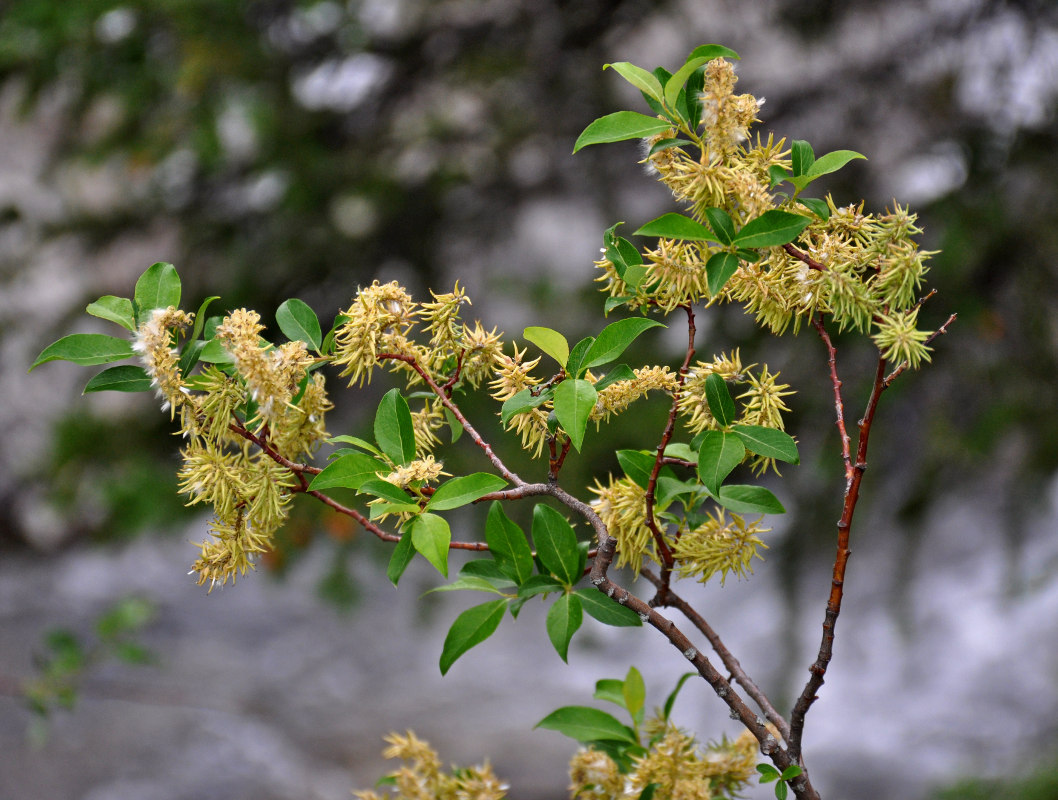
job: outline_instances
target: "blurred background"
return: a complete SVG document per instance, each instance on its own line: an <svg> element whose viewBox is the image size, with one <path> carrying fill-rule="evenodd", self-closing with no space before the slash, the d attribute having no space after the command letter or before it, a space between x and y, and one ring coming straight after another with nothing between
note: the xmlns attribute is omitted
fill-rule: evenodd
<svg viewBox="0 0 1058 800"><path fill-rule="evenodd" d="M101 294L129 295L136 277L155 260L178 265L187 309L211 295L270 314L287 296L304 299L327 325L360 284L397 278L420 298L459 279L475 302L471 314L515 337L526 324L552 325L574 340L602 326L602 304L590 281L603 230L621 219L633 226L674 208L665 190L643 171L634 142L570 152L576 136L592 119L620 108L647 109L605 62L676 67L697 44L719 42L741 53L739 90L766 97L760 131L867 154L825 183L839 204L865 199L871 211L900 200L919 212L938 294L922 311L927 325L960 314L927 368L901 378L882 400L858 517L835 658L806 728L806 758L824 798L1058 797L1058 10L1050 0L680 1L408 0L0 1L0 689L0 798L342 798L393 768L379 759L384 733L412 727L438 747L445 762L491 761L519 799L564 797L571 740L531 727L558 704L589 703L594 681L639 666L658 705L685 667L652 632L584 626L565 667L547 644L539 608L525 613L439 678L436 660L450 619L477 599L420 593L436 583L429 569L410 571L398 594L383 579L387 549L304 502L259 573L208 596L185 575L207 523L176 496L177 441L147 395L79 395L92 371L59 362L25 373L40 349L67 332L116 332L82 310ZM783 709L797 696L819 639L843 481L822 346L811 332L779 340L759 335L737 307L701 318L700 356L740 345L745 362L766 362L799 391L790 404L804 462L774 486L787 508L751 581L685 589ZM571 487L615 469L612 447L651 447L641 431L661 427L666 408L649 402L568 463ZM675 718L705 738L737 733L720 703L690 682ZM363 433L385 381L366 392L336 392L331 433ZM866 401L871 352L837 340L851 419ZM645 341L641 357L679 363L679 336ZM451 455L456 468L482 469L479 456L466 448ZM470 412L497 431L485 405ZM531 473L508 440L505 454Z"/></svg>

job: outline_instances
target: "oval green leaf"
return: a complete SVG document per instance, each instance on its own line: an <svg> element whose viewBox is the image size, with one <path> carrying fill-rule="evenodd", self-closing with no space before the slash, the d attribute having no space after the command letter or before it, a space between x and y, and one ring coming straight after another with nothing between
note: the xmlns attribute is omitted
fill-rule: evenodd
<svg viewBox="0 0 1058 800"><path fill-rule="evenodd" d="M785 513L785 509L775 496L768 489L758 486L744 485L721 486L716 498L721 505L730 510L740 513L777 514Z"/></svg>
<svg viewBox="0 0 1058 800"><path fill-rule="evenodd" d="M613 741L638 744L638 740L633 731L606 712L591 707L581 706L565 706L552 712L534 726L557 731L578 741L584 743L599 741Z"/></svg>
<svg viewBox="0 0 1058 800"><path fill-rule="evenodd" d="M664 91L665 103L670 108L675 108L678 97L688 79L694 71L712 59L708 57L697 57L688 59L681 68L668 79L665 85Z"/></svg>
<svg viewBox="0 0 1058 800"><path fill-rule="evenodd" d="M41 364L55 360L63 360L86 366L113 362L132 357L134 353L130 341L103 334L72 334L58 340L44 349L30 367L30 371Z"/></svg>
<svg viewBox="0 0 1058 800"><path fill-rule="evenodd" d="M730 278L734 275L738 268L740 259L736 254L725 252L717 252L710 257L706 265L707 283L711 297L720 293Z"/></svg>
<svg viewBox="0 0 1058 800"><path fill-rule="evenodd" d="M584 358L594 342L594 337L586 337L578 342L572 349L566 365L566 371L569 376L574 377L581 377L585 369L582 365Z"/></svg>
<svg viewBox="0 0 1058 800"><path fill-rule="evenodd" d="M552 390L545 390L534 396L531 389L526 388L506 400L501 407L501 420L504 425L508 423L511 417L538 407L552 398L553 394Z"/></svg>
<svg viewBox="0 0 1058 800"><path fill-rule="evenodd" d="M131 299L107 295L100 298L86 307L86 313L116 323L131 331L135 331L135 316Z"/></svg>
<svg viewBox="0 0 1058 800"><path fill-rule="evenodd" d="M711 60L718 58L730 58L736 60L740 60L740 56L734 51L721 45L713 44L700 45L688 56L688 60L700 58L705 58Z"/></svg>
<svg viewBox="0 0 1058 800"><path fill-rule="evenodd" d="M539 559L545 568L565 585L570 586L580 580L579 559L576 535L569 523L557 510L539 503L533 508L532 535Z"/></svg>
<svg viewBox="0 0 1058 800"><path fill-rule="evenodd" d="M121 365L106 369L93 377L84 388L83 393L106 391L136 392L149 391L152 387L152 380L143 368L133 365Z"/></svg>
<svg viewBox="0 0 1058 800"><path fill-rule="evenodd" d="M545 327L532 326L524 329L523 337L537 346L544 352L554 358L564 369L569 353L569 346L565 337L560 333L552 329Z"/></svg>
<svg viewBox="0 0 1058 800"><path fill-rule="evenodd" d="M709 222L709 224L722 244L729 245L733 242L735 235L734 223L731 218L723 209L712 207L706 209L704 213Z"/></svg>
<svg viewBox="0 0 1058 800"><path fill-rule="evenodd" d="M501 599L484 603L466 610L458 616L449 630L445 640L440 658L440 668L442 675L446 674L454 662L469 649L485 640L496 631L506 611L507 600Z"/></svg>
<svg viewBox="0 0 1058 800"><path fill-rule="evenodd" d="M580 452L590 415L596 404L598 395L593 385L585 379L565 379L555 390L554 399L554 409L556 417L569 437L576 450Z"/></svg>
<svg viewBox="0 0 1058 800"><path fill-rule="evenodd" d="M779 460L793 464L799 464L799 456L795 440L783 431L762 426L736 425L733 432L741 439L747 450L758 455Z"/></svg>
<svg viewBox="0 0 1058 800"><path fill-rule="evenodd" d="M411 534L413 547L424 556L439 572L447 578L448 572L448 560L449 546L451 542L451 532L448 522L443 518L435 514L425 513L411 519L406 526Z"/></svg>
<svg viewBox="0 0 1058 800"><path fill-rule="evenodd" d="M643 317L634 317L616 321L608 325L602 330L586 352L581 363L581 369L590 369L616 360L633 341L646 330L655 327L667 327L659 321Z"/></svg>
<svg viewBox="0 0 1058 800"><path fill-rule="evenodd" d="M837 150L829 153L815 160L806 174L814 178L826 174L837 171L852 160L859 159L866 159L866 156L857 152L849 150Z"/></svg>
<svg viewBox="0 0 1058 800"><path fill-rule="evenodd" d="M725 380L719 374L711 373L706 378L706 398L713 417L723 426L728 426L732 424L735 418L735 404Z"/></svg>
<svg viewBox="0 0 1058 800"><path fill-rule="evenodd" d="M580 600L575 594L564 594L550 607L546 620L546 627L550 641L562 659L568 663L568 649L571 638L583 623L583 611Z"/></svg>
<svg viewBox="0 0 1058 800"><path fill-rule="evenodd" d="M761 248L779 246L793 241L812 220L807 217L779 210L773 209L750 221L741 229L735 239L735 243L740 247L751 248Z"/></svg>
<svg viewBox="0 0 1058 800"><path fill-rule="evenodd" d="M322 330L317 316L311 307L299 299L293 297L283 302L276 311L276 320L280 329L287 338L292 341L303 341L311 347L319 351L322 343Z"/></svg>
<svg viewBox="0 0 1058 800"><path fill-rule="evenodd" d="M657 77L648 71L629 62L617 62L604 65L604 69L611 68L617 72L627 81L648 96L660 102L663 94L661 85Z"/></svg>
<svg viewBox="0 0 1058 800"><path fill-rule="evenodd" d="M309 490L320 490L339 487L359 490L367 481L377 479L379 471L388 471L386 465L366 453L349 452L334 460L313 478L309 486ZM405 494L400 501L408 503L409 499ZM392 487L400 492L399 487Z"/></svg>
<svg viewBox="0 0 1058 800"><path fill-rule="evenodd" d="M742 462L746 453L746 448L740 438L732 433L708 430L704 432L698 458L698 473L702 482L712 494L716 495L721 485L734 468Z"/></svg>
<svg viewBox="0 0 1058 800"><path fill-rule="evenodd" d="M638 614L625 606L618 603L593 587L575 590L574 594L579 597L585 612L598 621L604 624L620 627L629 627L642 626L643 621Z"/></svg>
<svg viewBox="0 0 1058 800"><path fill-rule="evenodd" d="M631 666L623 683L623 694L626 709L635 717L643 710L646 694L645 684L641 674L635 667Z"/></svg>
<svg viewBox="0 0 1058 800"><path fill-rule="evenodd" d="M574 148L574 153L589 145L645 138L658 135L672 129L672 123L631 111L619 111L597 119L588 125L577 139Z"/></svg>
<svg viewBox="0 0 1058 800"><path fill-rule="evenodd" d="M501 570L520 586L532 576L533 568L532 552L523 530L506 515L499 501L494 501L490 507L486 523L485 533L486 541Z"/></svg>
<svg viewBox="0 0 1058 800"><path fill-rule="evenodd" d="M397 586L400 578L414 556L414 549L411 535L406 530L392 552L387 568L387 577L393 585Z"/></svg>
<svg viewBox="0 0 1058 800"><path fill-rule="evenodd" d="M792 176L797 177L809 174L815 159L813 149L808 141L800 140L795 140L792 144Z"/></svg>
<svg viewBox="0 0 1058 800"><path fill-rule="evenodd" d="M504 488L508 484L503 478L488 473L480 472L465 476L457 477L450 479L438 487L426 505L426 509L438 511L453 509L473 502L486 495Z"/></svg>
<svg viewBox="0 0 1058 800"><path fill-rule="evenodd" d="M399 390L395 388L386 393L379 404L374 423L374 434L378 445L383 452L398 465L405 465L415 458L415 444L413 423L409 406Z"/></svg>
<svg viewBox="0 0 1058 800"><path fill-rule="evenodd" d="M149 267L136 282L134 294L135 318L141 324L146 320L150 312L157 308L179 307L181 295L181 281L173 264L162 262L157 262Z"/></svg>
<svg viewBox="0 0 1058 800"><path fill-rule="evenodd" d="M683 147L689 145L693 145L693 141L679 138L668 138L657 141L650 149L648 156L652 156L659 152L669 149L679 147Z"/></svg>
<svg viewBox="0 0 1058 800"><path fill-rule="evenodd" d="M414 503L415 499L398 486L382 479L374 478L361 482L357 489L358 493L380 498L394 504L403 505Z"/></svg>
<svg viewBox="0 0 1058 800"><path fill-rule="evenodd" d="M656 453L651 453L633 450L621 450L616 452L617 459L625 473L636 485L645 490L649 483L649 479L654 467L656 459Z"/></svg>
<svg viewBox="0 0 1058 800"><path fill-rule="evenodd" d="M649 236L655 236L660 238L701 241L718 241L719 237L711 230L697 221L681 214L669 212L645 224L635 231L632 235Z"/></svg>

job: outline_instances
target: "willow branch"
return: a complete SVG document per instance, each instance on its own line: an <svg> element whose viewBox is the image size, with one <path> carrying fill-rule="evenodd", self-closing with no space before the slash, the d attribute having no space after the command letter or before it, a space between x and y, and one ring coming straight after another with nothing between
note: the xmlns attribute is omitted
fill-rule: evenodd
<svg viewBox="0 0 1058 800"><path fill-rule="evenodd" d="M790 255L796 259L804 263L811 269L822 271L826 271L825 265L813 259L805 253L798 249L792 244L788 244L783 245L783 249Z"/></svg>
<svg viewBox="0 0 1058 800"><path fill-rule="evenodd" d="M790 735L790 725L774 707L764 693L749 676L742 667L740 663L725 645L717 633L699 613L683 598L669 590L667 605L680 611L707 639L734 681L741 685L748 696L756 702L768 720L778 729L784 740L788 740ZM644 569L639 573L660 589L662 585L661 579L650 570Z"/></svg>
<svg viewBox="0 0 1058 800"><path fill-rule="evenodd" d="M844 417L844 406L841 393L842 383L837 373L836 358L836 350L824 325L822 314L812 319L813 324L826 347L828 355L828 366L833 390L836 415L836 421L841 440L842 454L846 475L846 482L852 479L852 467L850 439L848 434Z"/></svg>

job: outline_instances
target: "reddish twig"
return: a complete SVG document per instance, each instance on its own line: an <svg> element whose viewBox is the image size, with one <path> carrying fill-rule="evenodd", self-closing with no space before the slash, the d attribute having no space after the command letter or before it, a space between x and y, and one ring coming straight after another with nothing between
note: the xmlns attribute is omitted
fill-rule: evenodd
<svg viewBox="0 0 1058 800"><path fill-rule="evenodd" d="M885 376L886 361L879 357L874 384L863 417L858 421L859 436L850 478L847 482L842 511L837 527L838 531L835 561L833 567L831 588L825 610L822 638L816 659L809 669L810 676L795 704L791 714L790 738L788 742L788 748L795 760L800 758L805 715L817 697L816 693L823 683L825 674L833 654L834 633L837 619L840 614L847 563L851 553L849 546L851 525L858 500L861 481L867 465L866 460L869 436L880 396L886 387Z"/></svg>
<svg viewBox="0 0 1058 800"><path fill-rule="evenodd" d="M812 269L820 271L826 271L825 265L813 259L805 253L796 248L793 244L786 244L782 247L787 253L796 259L803 262Z"/></svg>
<svg viewBox="0 0 1058 800"><path fill-rule="evenodd" d="M852 466L850 440L846 427L844 416L844 407L841 392L842 382L838 376L836 364L836 350L824 325L822 314L812 319L813 324L827 348L828 358L828 364L833 390L837 424L841 439L842 456L845 465L846 483L852 479Z"/></svg>
<svg viewBox="0 0 1058 800"><path fill-rule="evenodd" d="M688 333L688 343L684 361L680 368L669 414L661 439L658 445L654 464L648 481L645 498L645 521L652 533L660 554L662 570L662 585L658 590L658 602L663 605L668 589L673 561L672 552L665 539L654 515L657 482L664 458L664 453L673 435L678 409L681 388L685 382L690 363L695 353L694 342L696 332L693 309L690 305L683 306L687 315Z"/></svg>

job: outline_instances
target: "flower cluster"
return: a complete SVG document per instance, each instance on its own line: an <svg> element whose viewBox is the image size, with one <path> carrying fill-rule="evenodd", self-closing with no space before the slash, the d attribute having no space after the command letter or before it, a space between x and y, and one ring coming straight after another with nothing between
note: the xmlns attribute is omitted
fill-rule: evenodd
<svg viewBox="0 0 1058 800"><path fill-rule="evenodd" d="M692 735L666 722L645 754L635 759L629 772L621 773L618 765L607 753L590 747L578 751L570 761L570 800L635 800L651 784L655 785L653 796L681 800L716 800L738 796L755 773L754 768L758 753L758 743L747 730L734 741L722 740L702 748Z"/></svg>
<svg viewBox="0 0 1058 800"><path fill-rule="evenodd" d="M354 796L360 800L501 800L506 797L507 785L499 780L488 763L474 767L453 769L451 773L443 772L437 752L428 744L409 731L404 735L393 733L384 738L389 746L382 752L386 759L399 759L405 763L381 782L388 785L393 791L384 793L372 790L354 792Z"/></svg>

